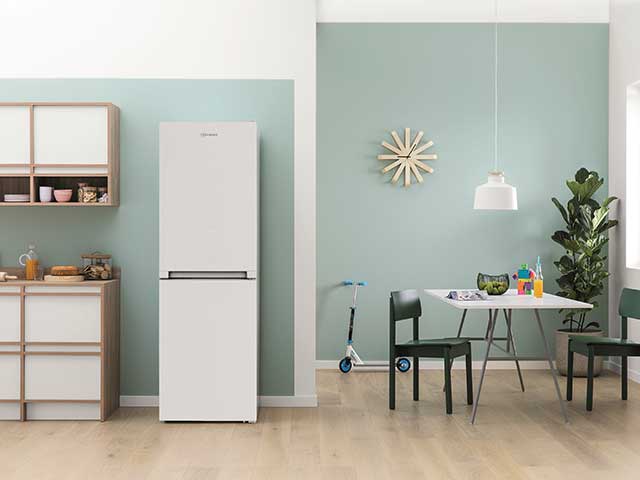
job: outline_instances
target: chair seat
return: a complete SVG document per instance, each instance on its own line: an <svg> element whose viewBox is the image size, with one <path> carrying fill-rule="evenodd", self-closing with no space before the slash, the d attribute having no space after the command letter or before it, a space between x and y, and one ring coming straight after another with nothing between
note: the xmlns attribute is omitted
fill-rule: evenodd
<svg viewBox="0 0 640 480"><path fill-rule="evenodd" d="M461 345L467 343L469 339L456 337L452 337L450 338L428 339L424 339L414 340L399 344L395 344L398 346L450 346Z"/></svg>
<svg viewBox="0 0 640 480"><path fill-rule="evenodd" d="M602 337L598 337L583 335L571 335L570 338L572 342L574 342L589 345L607 345L630 346L640 346L640 344L638 343L627 340L623 340L619 338Z"/></svg>

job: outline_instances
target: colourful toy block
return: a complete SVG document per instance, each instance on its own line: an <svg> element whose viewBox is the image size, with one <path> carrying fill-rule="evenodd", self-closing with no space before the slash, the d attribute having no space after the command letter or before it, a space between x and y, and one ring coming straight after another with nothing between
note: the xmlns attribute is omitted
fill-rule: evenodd
<svg viewBox="0 0 640 480"><path fill-rule="evenodd" d="M533 270L529 269L528 264L521 264L520 268L513 275L514 280L517 280L517 289L518 295L531 295L533 292L533 281L535 277L535 273Z"/></svg>

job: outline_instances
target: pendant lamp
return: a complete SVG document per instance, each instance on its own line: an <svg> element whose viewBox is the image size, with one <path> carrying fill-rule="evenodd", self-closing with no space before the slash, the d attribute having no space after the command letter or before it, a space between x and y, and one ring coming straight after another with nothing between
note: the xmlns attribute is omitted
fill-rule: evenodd
<svg viewBox="0 0 640 480"><path fill-rule="evenodd" d="M517 193L516 188L506 183L504 173L498 169L498 8L496 0L495 5L494 42L494 170L489 172L487 183L481 185L475 188L474 205L474 210L517 210Z"/></svg>

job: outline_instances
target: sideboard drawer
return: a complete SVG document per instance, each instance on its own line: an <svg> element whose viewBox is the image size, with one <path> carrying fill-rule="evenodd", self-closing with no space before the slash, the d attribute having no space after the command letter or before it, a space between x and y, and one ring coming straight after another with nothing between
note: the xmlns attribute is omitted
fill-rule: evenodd
<svg viewBox="0 0 640 480"><path fill-rule="evenodd" d="M20 342L20 296L0 296L0 342Z"/></svg>
<svg viewBox="0 0 640 480"><path fill-rule="evenodd" d="M94 355L79 356L75 355L31 355L27 354L25 362L25 400L97 400L101 398L100 392L101 378L101 365L100 356Z"/></svg>
<svg viewBox="0 0 640 480"><path fill-rule="evenodd" d="M4 354L0 356L0 400L20 400L20 354L10 355Z"/></svg>
<svg viewBox="0 0 640 480"><path fill-rule="evenodd" d="M27 418L30 420L98 420L101 418L100 407L100 403L70 403L48 402L27 403Z"/></svg>
<svg viewBox="0 0 640 480"><path fill-rule="evenodd" d="M99 342L101 337L101 301L100 296L27 296L25 302L25 341L30 342Z"/></svg>
<svg viewBox="0 0 640 480"><path fill-rule="evenodd" d="M4 403L0 403L0 420L20 420L21 417L20 412L20 402Z"/></svg>

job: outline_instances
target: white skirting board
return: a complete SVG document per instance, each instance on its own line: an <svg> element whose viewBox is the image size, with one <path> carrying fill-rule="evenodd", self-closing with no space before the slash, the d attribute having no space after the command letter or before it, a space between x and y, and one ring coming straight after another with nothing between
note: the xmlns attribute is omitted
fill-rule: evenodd
<svg viewBox="0 0 640 480"><path fill-rule="evenodd" d="M355 367L352 371L388 371L388 361L370 361L367 365ZM524 360L519 362L522 370L534 370L549 369L547 360ZM496 370L515 370L515 362L507 360L503 361L488 361L487 369ZM421 360L420 365L420 370L443 370L443 361L439 360ZM338 371L338 360L316 360L316 370L334 370ZM620 375L621 368L619 363L609 360L605 360L603 364L604 368ZM628 369L628 378L636 383L640 383L640 371ZM465 368L464 361L455 361L452 369L460 370ZM482 368L482 361L472 361L474 371Z"/></svg>
<svg viewBox="0 0 640 480"><path fill-rule="evenodd" d="M605 368L619 374L621 373L621 366L618 359L618 361L608 360L604 360L604 368ZM628 379L637 383L640 383L640 373L638 370L628 369Z"/></svg>
<svg viewBox="0 0 640 480"><path fill-rule="evenodd" d="M388 371L388 361L370 361L361 366L354 367L353 371ZM547 360L520 360L520 365L521 369L536 370L549 369ZM489 361L486 369L499 370L506 370L515 369L515 362L512 360L501 361ZM420 370L443 370L443 360L423 360L420 361ZM338 360L316 360L316 370L334 370L338 371ZM459 360L454 362L453 369L456 370L465 368L464 360ZM483 361L472 361L472 366L474 370L481 370Z"/></svg>
<svg viewBox="0 0 640 480"><path fill-rule="evenodd" d="M259 396L259 406L264 407L314 407L318 406L317 396ZM159 396L150 396L120 396L120 407L159 407ZM548 369L548 362L541 360L526 360L519 362L522 370L533 370ZM353 371L388 371L388 363L384 361L371 361L368 366L355 367ZM506 370L515 369L515 363L511 361L489 361L487 369L496 370ZM338 370L338 360L316 360L316 370ZM443 366L442 361L434 360L421 360L420 365L421 370L442 370ZM620 374L620 363L605 359L604 368ZM629 379L640 384L640 371L629 369ZM457 361L453 364L453 369L464 369L464 362ZM481 369L483 361L473 361L473 369Z"/></svg>
<svg viewBox="0 0 640 480"><path fill-rule="evenodd" d="M316 394L308 396L259 396L259 407L317 407L318 403ZM120 396L120 407L159 407L159 396Z"/></svg>

